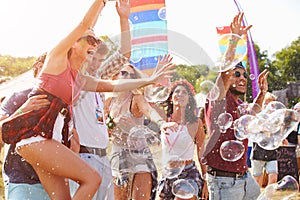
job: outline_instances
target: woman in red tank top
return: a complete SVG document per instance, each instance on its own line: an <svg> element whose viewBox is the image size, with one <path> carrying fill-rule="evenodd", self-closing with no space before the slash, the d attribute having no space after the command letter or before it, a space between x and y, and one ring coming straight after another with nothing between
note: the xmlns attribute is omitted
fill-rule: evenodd
<svg viewBox="0 0 300 200"><path fill-rule="evenodd" d="M109 92L116 91L131 90L146 85L154 83L165 77L166 79L173 72L169 70L175 65L171 63L167 64L151 76L143 79L110 81L112 80L99 80L81 74L79 70L82 66L88 55L94 52L100 41L95 36L94 31L89 27L94 27L100 13L105 6L106 0L95 0L82 20L70 33L48 52L46 60L40 74L38 87L56 97L62 100L64 104L72 105L80 89L91 91ZM82 200L83 199L92 199L101 182L101 176L75 153L62 144L55 140L43 137L44 133L39 131L38 136L42 136L42 139L24 143L18 147L17 151L25 160L31 164L36 171L44 187L51 199L61 199L66 200L71 199L67 178L78 182L80 186L74 195L72 199ZM120 3L125 3L129 4L129 0L120 0ZM2 122L0 128L0 134L2 131L2 125L6 122ZM6 120L11 120L11 117Z"/></svg>

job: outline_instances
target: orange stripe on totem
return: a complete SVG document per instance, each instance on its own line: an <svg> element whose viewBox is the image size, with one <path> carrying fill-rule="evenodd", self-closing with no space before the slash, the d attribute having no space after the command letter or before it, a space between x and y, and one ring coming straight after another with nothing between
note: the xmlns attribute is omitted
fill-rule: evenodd
<svg viewBox="0 0 300 200"><path fill-rule="evenodd" d="M131 7L130 12L131 10L131 13L144 11L149 10L159 10L161 8L165 7L165 4L149 4L147 5L138 6L134 7Z"/></svg>
<svg viewBox="0 0 300 200"><path fill-rule="evenodd" d="M150 4L165 4L165 0L131 0L131 7L133 7Z"/></svg>

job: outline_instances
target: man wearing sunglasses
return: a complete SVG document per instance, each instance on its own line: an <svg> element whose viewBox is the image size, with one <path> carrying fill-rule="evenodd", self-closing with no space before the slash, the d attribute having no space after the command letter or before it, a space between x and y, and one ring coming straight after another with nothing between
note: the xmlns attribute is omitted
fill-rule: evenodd
<svg viewBox="0 0 300 200"><path fill-rule="evenodd" d="M75 126L79 136L78 147L80 157L93 167L102 176L102 182L97 192L94 196L93 200L101 200L105 199L110 200L114 200L114 190L112 182L112 173L109 159L107 155L106 148L108 147L109 137L104 117L104 93L81 91L79 99L73 107L74 119L74 126ZM104 79L108 79L116 73L119 73L125 63L128 63L131 50L131 42L129 25L128 20L130 13L130 5L128 0L120 0L116 8L120 18L121 38L121 43L120 50L115 52L107 58L106 57L109 52L108 46L102 41L93 37L85 36L79 39L84 39L91 45L97 46L96 51L91 53L84 66L85 74L94 77ZM78 184L70 180L70 189L72 195L77 190Z"/></svg>
<svg viewBox="0 0 300 200"><path fill-rule="evenodd" d="M230 140L236 140L233 129L231 128L227 129L225 133L221 133L219 126L216 122L221 113L227 113L231 114L233 121L239 118L238 107L243 101L239 98L246 93L247 85L247 75L246 70L240 62L231 69L219 73L216 82L216 86L220 89L220 94L216 100L207 99L205 106L205 116L206 124L208 128L208 132L210 136L203 154L202 162L207 165L207 180L209 191L209 199L220 200L224 199L241 200L256 200L260 193L260 189L259 186L248 170L247 161L247 152L244 153L242 157L236 161L227 161L222 158L220 152L220 148L223 143ZM232 33L240 36L244 34L249 30L251 26L246 27L242 27L242 23L243 13L240 13L235 16L230 26ZM268 73L266 70L259 75L258 80L260 91L255 101L257 103L261 106L268 87L267 82L267 77ZM233 60L236 47L238 41L233 35L231 39L228 43L228 51L225 55L225 58L229 61ZM248 146L248 138L242 141L246 151Z"/></svg>

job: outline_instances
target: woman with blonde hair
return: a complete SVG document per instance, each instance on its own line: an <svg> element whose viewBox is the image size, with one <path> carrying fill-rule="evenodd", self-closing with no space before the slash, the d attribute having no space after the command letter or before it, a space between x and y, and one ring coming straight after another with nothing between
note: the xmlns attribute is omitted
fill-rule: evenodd
<svg viewBox="0 0 300 200"><path fill-rule="evenodd" d="M137 199L154 200L155 198L157 182L157 174L156 167L153 160L151 152L147 144L146 140L144 123L145 117L150 120L158 124L159 128L173 127L177 125L174 123L166 123L160 115L151 106L146 100L143 94L143 89L120 92L117 95L107 100L106 107L108 115L108 123L113 140L111 162L113 172L115 189L115 200L128 199ZM119 80L125 80L131 78L140 78L145 76L144 74L132 65L125 65L126 66L114 77ZM139 144L144 144L140 149L130 143ZM132 137L133 132L138 134L138 137Z"/></svg>

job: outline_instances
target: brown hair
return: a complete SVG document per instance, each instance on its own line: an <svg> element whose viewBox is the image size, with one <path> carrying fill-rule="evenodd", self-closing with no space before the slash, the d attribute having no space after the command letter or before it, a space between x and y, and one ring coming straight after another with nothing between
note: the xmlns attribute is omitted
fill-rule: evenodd
<svg viewBox="0 0 300 200"><path fill-rule="evenodd" d="M34 77L37 77L38 73L38 72L41 67L39 64L40 63L44 64L46 58L47 52L44 53L37 58L36 59L33 64L32 66L33 72Z"/></svg>

